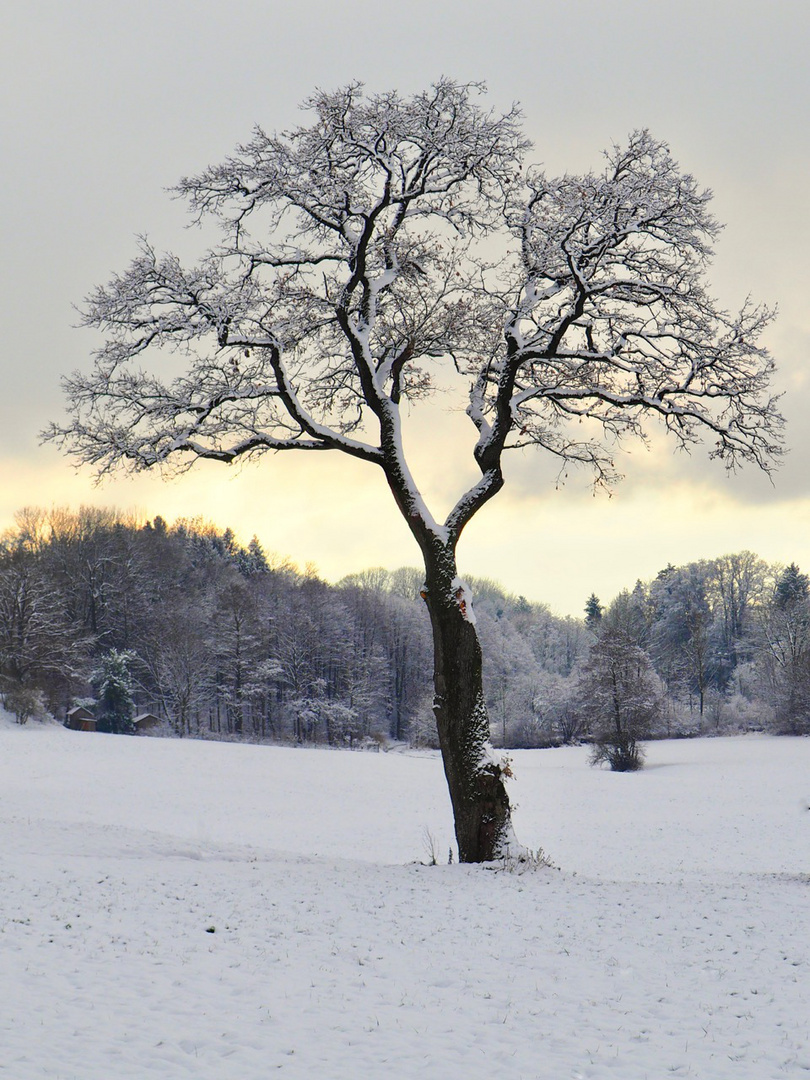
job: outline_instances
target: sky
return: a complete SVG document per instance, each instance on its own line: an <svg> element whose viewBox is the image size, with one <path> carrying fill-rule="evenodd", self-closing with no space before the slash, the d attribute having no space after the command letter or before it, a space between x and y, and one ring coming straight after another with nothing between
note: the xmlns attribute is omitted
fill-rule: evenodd
<svg viewBox="0 0 810 1080"><path fill-rule="evenodd" d="M747 549L770 561L810 566L810 386L806 356L810 339L810 312L805 297L810 226L806 195L810 158L810 78L806 66L810 10L799 0L660 0L655 4L633 0L500 0L413 0L406 5L367 0L275 2L268 0L71 0L2 0L0 169L0 531L23 506L113 506L149 517L204 517L301 564L314 563L329 581L370 566L416 565L419 554L375 468L331 455L277 455L240 470L204 463L180 479L120 476L99 486L38 435L50 421L65 416L60 377L87 365L97 338L77 325L83 298L130 263L139 235L191 259L203 252L182 206L166 192L179 178L222 160L260 124L269 131L301 123L298 104L316 88L331 89L359 78L372 91L417 92L441 76L486 82L494 109L521 102L534 160L554 174L599 168L601 150L642 126L668 142L682 166L715 192L714 213L725 225L711 273L714 294L731 309L750 296L780 308L765 341L776 358L789 453L772 482L752 469L731 477L698 446L689 457L660 440L649 453L637 445L620 462L625 479L612 496L593 493L584 475L559 486L539 453L523 452L507 464L507 487L469 526L458 549L462 572L500 580L507 589L566 614L579 614L592 591L605 601L665 566ZM416 479L435 512L451 505L473 473L473 428L447 399L410 439Z"/></svg>

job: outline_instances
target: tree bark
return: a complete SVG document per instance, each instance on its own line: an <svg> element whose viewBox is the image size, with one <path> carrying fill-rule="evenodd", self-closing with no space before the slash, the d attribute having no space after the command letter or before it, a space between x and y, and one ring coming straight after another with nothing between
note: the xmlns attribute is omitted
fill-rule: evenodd
<svg viewBox="0 0 810 1080"><path fill-rule="evenodd" d="M434 647L434 711L445 772L453 809L459 861L469 863L491 861L502 856L513 839L510 805L504 781L509 767L495 758L489 743L489 723L482 686L482 656L469 594L460 584L455 572L455 559L446 549L441 554L425 556L426 584L423 595L431 617Z"/></svg>

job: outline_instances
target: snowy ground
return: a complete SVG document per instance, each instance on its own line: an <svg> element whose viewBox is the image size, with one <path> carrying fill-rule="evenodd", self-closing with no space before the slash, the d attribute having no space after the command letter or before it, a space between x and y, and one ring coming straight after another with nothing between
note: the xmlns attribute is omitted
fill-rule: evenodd
<svg viewBox="0 0 810 1080"><path fill-rule="evenodd" d="M106 736L32 724L21 729L0 718L0 1080L175 1080L263 1080L276 1075L304 1080L482 1080L496 1075L507 1080L633 1080L810 1078L810 739L741 738L651 744L644 773L620 776L589 769L581 748L515 753L516 831L525 844L543 847L560 869L515 873L481 867L427 866L426 830L443 862L452 836L440 762L432 755L348 753Z"/></svg>

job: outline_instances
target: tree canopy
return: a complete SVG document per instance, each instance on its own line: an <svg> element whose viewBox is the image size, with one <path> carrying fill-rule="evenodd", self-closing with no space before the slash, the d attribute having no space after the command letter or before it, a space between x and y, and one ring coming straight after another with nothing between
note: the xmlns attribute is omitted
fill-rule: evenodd
<svg viewBox="0 0 810 1080"><path fill-rule="evenodd" d="M66 384L73 419L49 432L81 460L103 471L122 464L138 469L200 456L226 461L271 450L339 450L408 476L398 438L400 401L422 399L435 389L437 367L448 363L470 378L467 413L478 431L473 451L483 478L452 510L445 525L458 532L482 497L501 485L500 458L505 448L537 444L566 462L586 463L607 483L616 477L613 449L617 437L644 434L643 416L653 414L684 444L706 432L714 444L711 452L732 466L749 459L768 469L780 450L780 417L767 390L773 361L757 341L773 312L747 302L737 314L723 311L712 298L704 277L719 227L709 210L710 194L678 166L665 143L640 130L606 152L602 171L553 178L524 162L528 148L517 107L503 116L484 111L476 102L483 88L444 80L410 99L393 92L365 97L359 83L306 101L313 123L277 136L257 127L252 139L224 162L181 181L176 190L197 219L214 219L223 240L190 269L144 240L131 267L89 296L84 321L107 334L90 375L75 373ZM172 380L133 366L162 346L184 354L186 370ZM409 500L417 502L414 484L405 484Z"/></svg>

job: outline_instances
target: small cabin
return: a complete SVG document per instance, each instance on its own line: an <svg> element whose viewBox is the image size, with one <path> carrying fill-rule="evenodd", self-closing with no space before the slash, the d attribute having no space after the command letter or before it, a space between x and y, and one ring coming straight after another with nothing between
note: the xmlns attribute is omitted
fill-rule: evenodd
<svg viewBox="0 0 810 1080"><path fill-rule="evenodd" d="M161 722L159 718L153 714L147 712L134 717L132 722L134 730L138 735L146 732L150 729L158 726Z"/></svg>
<svg viewBox="0 0 810 1080"><path fill-rule="evenodd" d="M78 706L69 710L66 716L65 727L71 730L84 731L96 731L96 720L91 712L85 706Z"/></svg>

